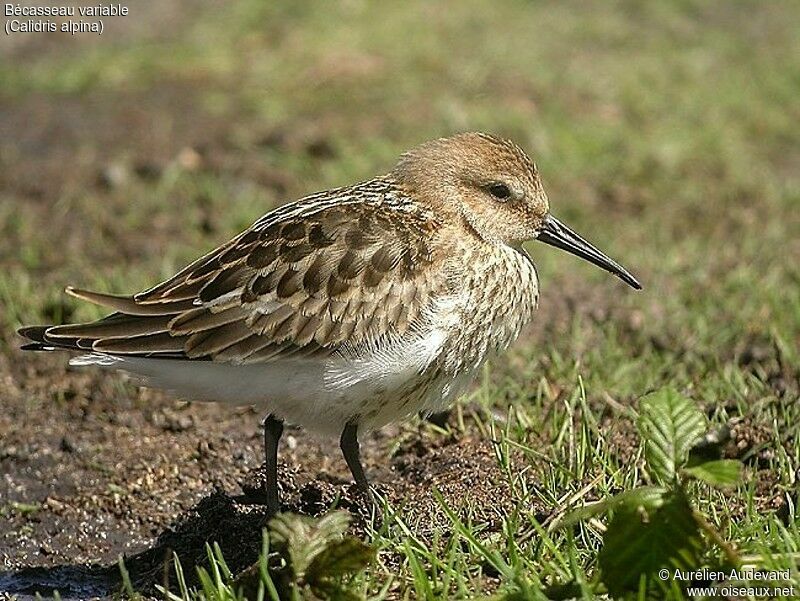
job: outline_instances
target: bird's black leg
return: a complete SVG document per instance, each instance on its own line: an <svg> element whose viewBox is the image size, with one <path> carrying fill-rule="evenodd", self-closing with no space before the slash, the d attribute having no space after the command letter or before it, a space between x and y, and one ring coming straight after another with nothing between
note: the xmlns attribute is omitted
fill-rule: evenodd
<svg viewBox="0 0 800 601"><path fill-rule="evenodd" d="M360 457L360 447L357 435L358 428L357 423L350 422L345 427L340 438L340 445L343 455L357 486L360 491L368 496L371 496L368 482L361 464Z"/></svg>
<svg viewBox="0 0 800 601"><path fill-rule="evenodd" d="M284 428L283 421L270 414L263 421L266 476L266 493L267 507L270 514L278 513L280 507L277 477L277 455L279 442Z"/></svg>

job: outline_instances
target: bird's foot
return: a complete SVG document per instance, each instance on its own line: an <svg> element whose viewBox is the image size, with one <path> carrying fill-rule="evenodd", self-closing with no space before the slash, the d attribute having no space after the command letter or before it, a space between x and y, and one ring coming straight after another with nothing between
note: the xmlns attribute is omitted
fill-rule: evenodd
<svg viewBox="0 0 800 601"><path fill-rule="evenodd" d="M274 493L270 495L270 491L265 488L246 488L242 494L235 498L235 502L240 505L249 506L266 506L269 517L271 517L280 511L281 507L279 502L275 497Z"/></svg>
<svg viewBox="0 0 800 601"><path fill-rule="evenodd" d="M243 505L251 505L266 506L269 518L281 510L280 500L283 486L269 483L270 478L266 477L261 469L253 469L240 484L243 493L236 500L237 503Z"/></svg>

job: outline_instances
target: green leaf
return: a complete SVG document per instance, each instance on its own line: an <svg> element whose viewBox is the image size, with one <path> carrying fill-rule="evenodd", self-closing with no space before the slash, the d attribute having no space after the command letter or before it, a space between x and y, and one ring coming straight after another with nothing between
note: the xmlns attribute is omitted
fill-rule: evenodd
<svg viewBox="0 0 800 601"><path fill-rule="evenodd" d="M334 578L347 575L361 570L371 563L374 556L373 548L359 540L352 537L348 537L331 543L319 554L315 557L306 570L306 581L311 584L327 578Z"/></svg>
<svg viewBox="0 0 800 601"><path fill-rule="evenodd" d="M659 580L657 573L661 569L694 569L701 564L699 556L703 544L698 525L689 502L682 489L678 488L663 499L663 504L654 510L648 510L639 505L628 504L620 505L616 510L603 539L603 546L598 557L602 580L612 597L618 597L627 592L637 591L642 577L646 578L651 587L668 586L670 581Z"/></svg>
<svg viewBox="0 0 800 601"><path fill-rule="evenodd" d="M310 599L319 599L329 601L364 601L364 598L356 593L347 589L337 582L330 580L324 580L319 583L314 584L308 588L313 595Z"/></svg>
<svg viewBox="0 0 800 601"><path fill-rule="evenodd" d="M643 397L640 403L640 416L637 424L644 443L645 456L650 473L660 483L669 484L675 481L678 469L685 463L690 449L706 429L706 419L693 402L673 389L665 388Z"/></svg>
<svg viewBox="0 0 800 601"><path fill-rule="evenodd" d="M349 517L345 512L337 511L328 514L320 519L316 519L287 513L279 514L269 522L270 537L277 547L285 549L292 571L297 579L301 579L309 566L317 556L323 552L330 543L340 540L346 530L349 523Z"/></svg>
<svg viewBox="0 0 800 601"><path fill-rule="evenodd" d="M741 478L743 465L740 461L731 459L724 459L708 461L682 470L693 477L715 486L734 486L740 482Z"/></svg>
<svg viewBox="0 0 800 601"><path fill-rule="evenodd" d="M645 510L652 511L663 505L665 497L669 491L665 488L654 486L645 486L623 492L598 502L583 506L571 512L558 522L557 528L566 528L596 515L609 512L623 505L634 508L640 507Z"/></svg>

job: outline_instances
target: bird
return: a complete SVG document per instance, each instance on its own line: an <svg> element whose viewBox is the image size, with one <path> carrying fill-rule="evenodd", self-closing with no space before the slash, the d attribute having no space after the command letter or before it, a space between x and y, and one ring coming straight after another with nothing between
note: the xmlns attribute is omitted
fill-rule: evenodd
<svg viewBox="0 0 800 601"><path fill-rule="evenodd" d="M402 154L390 172L359 183L314 193L268 212L242 232L153 287L133 295L117 295L67 287L67 294L111 310L108 316L88 323L24 327L18 332L27 339L24 350L82 352L70 360L71 366L96 366L128 372L143 385L165 389L187 399L256 406L263 414L266 505L271 513L279 512L278 449L285 422L338 439L341 450L358 490L371 497L370 486L361 463L359 436L412 415L442 412L464 393L487 360L507 349L533 317L539 302L539 281L535 264L522 244L533 239L574 254L615 275L637 291L642 286L631 273L553 216L537 166L521 147L510 140L487 133L467 132L428 141Z"/></svg>

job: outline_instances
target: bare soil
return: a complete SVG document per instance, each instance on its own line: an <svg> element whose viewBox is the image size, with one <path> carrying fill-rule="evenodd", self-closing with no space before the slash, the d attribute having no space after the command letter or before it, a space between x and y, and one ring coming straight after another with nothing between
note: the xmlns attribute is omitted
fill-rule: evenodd
<svg viewBox="0 0 800 601"><path fill-rule="evenodd" d="M106 374L65 373L59 357L41 357L19 363L7 385L0 459L4 476L3 497L20 508L6 516L0 535L0 553L4 558L4 573L0 575L0 589L30 594L58 589L65 597L104 594L120 588L118 559L121 554L136 586L146 591L165 580L164 563L175 551L187 567L205 560L204 542L218 541L233 571L248 567L257 557L267 516L257 497L264 477L259 468L262 455L259 416L247 408L237 410L211 404L184 404L154 392L116 386ZM363 442L365 468L381 494L394 505L403 507L404 515L421 537L446 520L430 491L436 486L451 506L499 529L501 514L511 509L507 480L498 467L491 444L473 431L445 435L428 428L387 428ZM280 474L283 510L317 516L335 505L353 513L353 531L360 532L369 524L368 507L353 488L335 441L316 441L297 429L288 429L282 445Z"/></svg>

